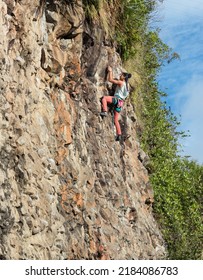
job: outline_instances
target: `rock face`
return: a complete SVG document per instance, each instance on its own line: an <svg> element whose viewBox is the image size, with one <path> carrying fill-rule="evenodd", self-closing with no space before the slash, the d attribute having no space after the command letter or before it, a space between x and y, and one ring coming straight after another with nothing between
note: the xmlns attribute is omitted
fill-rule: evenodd
<svg viewBox="0 0 203 280"><path fill-rule="evenodd" d="M153 193L149 183L148 173L138 156L142 153L136 138L136 119L129 99L126 103L121 115L121 124L125 135L132 135L121 145L113 140L115 132L112 124L111 113L104 121L99 117L101 96L108 93L108 85L105 80L105 69L108 64L113 65L115 75L121 71L121 61L113 48L105 43L105 34L101 27L86 25L82 1L28 0L0 0L0 24L1 34L0 55L1 59L0 86L0 217L0 259L158 259L167 257L164 243L152 213L151 204Z"/></svg>

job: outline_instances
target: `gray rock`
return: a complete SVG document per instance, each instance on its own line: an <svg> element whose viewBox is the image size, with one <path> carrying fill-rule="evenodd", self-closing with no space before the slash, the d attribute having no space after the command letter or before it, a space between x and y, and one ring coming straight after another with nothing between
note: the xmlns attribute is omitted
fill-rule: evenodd
<svg viewBox="0 0 203 280"><path fill-rule="evenodd" d="M106 119L101 120L99 113L101 109L100 98L109 93L105 79L105 70L108 63L113 66L115 76L120 74L122 67L121 60L116 51L109 43L105 45L107 34L99 25L92 26L84 25L84 11L82 7L82 0L72 1L56 1L57 5L48 3L46 8L35 1L0 1L1 42L0 47L1 60L0 87L2 93L0 97L0 238L0 258L11 259L155 259L164 258L166 251L162 237L146 201L153 196L146 168L149 158L139 147L136 137L136 117L130 102L126 113L125 108L121 114L121 122L131 136L123 149L114 139L115 130L110 113ZM14 16L8 15L8 9Z"/></svg>

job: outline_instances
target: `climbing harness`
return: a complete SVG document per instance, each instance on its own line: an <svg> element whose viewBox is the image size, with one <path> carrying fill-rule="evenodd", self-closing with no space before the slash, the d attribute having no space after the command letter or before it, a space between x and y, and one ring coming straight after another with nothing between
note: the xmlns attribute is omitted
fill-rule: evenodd
<svg viewBox="0 0 203 280"><path fill-rule="evenodd" d="M113 100L114 110L120 113L124 104L124 100L120 99L117 97L113 97Z"/></svg>

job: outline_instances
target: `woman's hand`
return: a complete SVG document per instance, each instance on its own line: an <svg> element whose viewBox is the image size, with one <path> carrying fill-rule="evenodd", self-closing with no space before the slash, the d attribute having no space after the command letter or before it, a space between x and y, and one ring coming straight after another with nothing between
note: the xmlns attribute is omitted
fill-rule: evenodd
<svg viewBox="0 0 203 280"><path fill-rule="evenodd" d="M112 72L112 69L109 65L108 68L108 72Z"/></svg>

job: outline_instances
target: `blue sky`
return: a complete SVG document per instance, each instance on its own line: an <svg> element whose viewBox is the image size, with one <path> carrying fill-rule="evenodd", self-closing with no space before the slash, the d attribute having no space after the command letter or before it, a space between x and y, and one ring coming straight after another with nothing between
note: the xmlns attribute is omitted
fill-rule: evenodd
<svg viewBox="0 0 203 280"><path fill-rule="evenodd" d="M160 36L163 42L165 43L180 55L181 60L175 60L169 64L167 64L163 67L158 80L160 88L168 94L167 102L176 116L181 116L180 119L181 123L180 130L187 131L189 130L191 136L186 138L181 144L183 145L184 155L189 155L193 159L202 164L203 164L203 150L202 146L203 140L203 0L164 0L162 4L159 5L158 12L158 18L159 22L156 24L161 28Z"/></svg>

